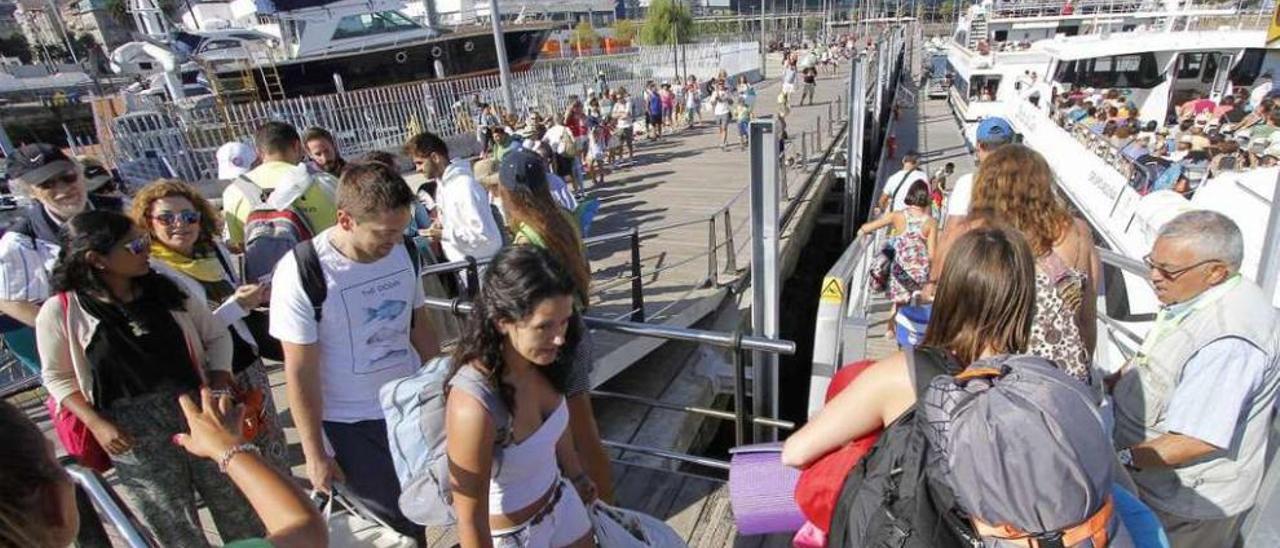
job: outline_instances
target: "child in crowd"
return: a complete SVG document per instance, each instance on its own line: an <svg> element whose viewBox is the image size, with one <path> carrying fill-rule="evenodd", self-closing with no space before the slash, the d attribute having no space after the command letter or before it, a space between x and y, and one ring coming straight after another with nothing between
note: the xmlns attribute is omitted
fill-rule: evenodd
<svg viewBox="0 0 1280 548"><path fill-rule="evenodd" d="M744 151L747 147L748 133L751 114L751 109L748 105L744 97L739 96L736 101L734 115L737 125L740 143L740 146Z"/></svg>
<svg viewBox="0 0 1280 548"><path fill-rule="evenodd" d="M594 185L602 185L604 181L604 175L606 167L606 153L609 149L609 142L612 138L607 124L595 123L589 131L589 147L588 154L590 170Z"/></svg>

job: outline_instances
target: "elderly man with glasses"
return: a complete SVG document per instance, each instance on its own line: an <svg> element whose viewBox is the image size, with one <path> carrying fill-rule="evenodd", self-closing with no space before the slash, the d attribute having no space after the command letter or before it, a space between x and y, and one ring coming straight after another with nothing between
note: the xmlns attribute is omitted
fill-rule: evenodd
<svg viewBox="0 0 1280 548"><path fill-rule="evenodd" d="M82 166L54 146L46 144L31 144L20 147L7 160L7 173L15 192L30 199L30 204L5 230L0 240L0 324L6 344L23 365L34 373L39 373L39 361L35 346L34 323L41 303L50 296L50 275L60 247L59 232L63 224L74 215L91 208L121 210L122 202L119 197L89 196Z"/></svg>
<svg viewBox="0 0 1280 548"><path fill-rule="evenodd" d="M1156 511L1174 547L1223 547L1237 545L1242 515L1253 506L1264 471L1268 434L1280 379L1277 313L1260 287L1238 274L1243 255L1243 241L1238 225L1220 213L1191 210L1164 224L1145 262L1161 308L1137 356L1116 375L1113 393L1116 420L1114 436L1120 462L1128 467L1143 499Z"/></svg>

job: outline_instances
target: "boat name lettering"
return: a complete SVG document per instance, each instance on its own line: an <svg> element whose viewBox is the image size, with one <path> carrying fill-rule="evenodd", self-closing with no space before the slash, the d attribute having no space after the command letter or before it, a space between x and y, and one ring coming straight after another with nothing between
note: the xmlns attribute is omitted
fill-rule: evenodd
<svg viewBox="0 0 1280 548"><path fill-rule="evenodd" d="M1117 189L1106 181L1104 177L1095 170L1090 170L1087 177L1090 183L1104 195L1105 195L1108 200L1115 200L1118 193Z"/></svg>

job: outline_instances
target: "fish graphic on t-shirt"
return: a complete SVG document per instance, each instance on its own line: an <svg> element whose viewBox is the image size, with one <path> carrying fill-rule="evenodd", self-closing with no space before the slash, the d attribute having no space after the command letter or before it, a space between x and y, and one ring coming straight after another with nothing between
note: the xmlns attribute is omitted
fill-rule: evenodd
<svg viewBox="0 0 1280 548"><path fill-rule="evenodd" d="M386 300L376 308L365 308L366 317L365 324L378 320L387 321L397 318L405 309L407 305L406 301L400 300Z"/></svg>
<svg viewBox="0 0 1280 548"><path fill-rule="evenodd" d="M402 338L406 333L406 329L397 329L384 326L373 332L366 340L366 345L374 346L396 342Z"/></svg>

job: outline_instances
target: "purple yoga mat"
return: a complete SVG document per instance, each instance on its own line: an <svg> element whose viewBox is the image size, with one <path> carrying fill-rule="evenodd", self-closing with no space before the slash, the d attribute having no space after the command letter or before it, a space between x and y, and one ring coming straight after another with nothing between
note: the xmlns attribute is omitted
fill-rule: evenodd
<svg viewBox="0 0 1280 548"><path fill-rule="evenodd" d="M804 523L805 519L794 499L795 488L801 471L783 465L780 461L782 443L770 443L744 446L731 449L731 465L729 477L730 501L739 533L743 535L769 534L797 531Z"/></svg>

